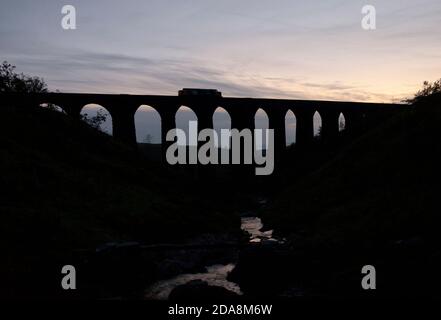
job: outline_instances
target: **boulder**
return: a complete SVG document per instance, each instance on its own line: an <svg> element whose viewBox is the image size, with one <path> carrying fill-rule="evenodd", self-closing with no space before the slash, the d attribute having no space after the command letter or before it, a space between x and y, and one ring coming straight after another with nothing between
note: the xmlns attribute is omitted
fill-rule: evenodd
<svg viewBox="0 0 441 320"><path fill-rule="evenodd" d="M222 287L214 286L210 286L207 282L200 280L194 280L182 285L177 287L172 290L169 297L169 301L178 302L221 302L235 300L240 297L235 293L230 291Z"/></svg>

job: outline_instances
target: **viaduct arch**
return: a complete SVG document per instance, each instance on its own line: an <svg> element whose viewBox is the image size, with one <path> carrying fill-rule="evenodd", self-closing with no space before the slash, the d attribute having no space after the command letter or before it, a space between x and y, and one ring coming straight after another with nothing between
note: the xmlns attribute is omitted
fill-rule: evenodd
<svg viewBox="0 0 441 320"><path fill-rule="evenodd" d="M205 95L178 95L174 96L109 94L67 93L44 93L36 94L2 93L0 97L0 105L7 106L19 106L23 107L36 106L46 103L51 103L57 105L66 113L75 118L80 118L80 113L83 106L93 103L106 107L112 118L114 138L118 139L128 144L136 145L135 113L141 105L151 106L159 113L161 120L161 139L163 148L167 147L166 135L169 130L176 127L175 114L181 106L187 106L196 114L198 121L198 130L213 128L213 115L218 107L228 112L231 120L231 128L242 129L254 129L255 115L258 109L264 110L269 119L269 128L274 130L276 152L282 152L286 146L285 117L288 111L292 111L296 118L296 145L307 145L313 141L313 116L316 111L320 114L322 121L321 136L323 140L329 140L337 138L340 133L339 120L342 113L345 119L345 134L356 134L362 132L384 120L407 106L400 104L370 103L335 101L241 98L223 97L219 94Z"/></svg>

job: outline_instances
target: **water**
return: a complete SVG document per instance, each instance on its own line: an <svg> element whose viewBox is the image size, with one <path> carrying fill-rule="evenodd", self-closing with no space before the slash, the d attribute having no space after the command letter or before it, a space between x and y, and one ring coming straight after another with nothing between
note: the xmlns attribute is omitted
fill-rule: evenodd
<svg viewBox="0 0 441 320"><path fill-rule="evenodd" d="M209 285L222 287L239 295L242 295L240 288L236 283L227 280L228 273L234 269L235 265L233 262L225 265L213 265L206 267L207 271L208 272L192 274L182 274L169 279L159 281L150 286L145 292L145 298L151 300L167 300L172 290L176 287L187 283L193 280L201 280L207 282ZM241 229L247 232L250 236L249 243L257 243L269 241L274 242L281 242L273 237L273 230L263 231L259 231L263 226L261 219L257 217L243 217L241 220Z"/></svg>
<svg viewBox="0 0 441 320"><path fill-rule="evenodd" d="M167 300L172 290L176 287L187 283L193 280L201 280L207 282L211 286L217 286L222 287L239 295L242 295L240 288L237 284L227 280L228 273L234 269L235 264L231 263L226 265L214 265L207 267L207 273L186 274L182 274L170 279L159 281L146 290L145 299L162 300Z"/></svg>
<svg viewBox="0 0 441 320"><path fill-rule="evenodd" d="M243 217L241 220L241 226L242 230L246 231L250 236L250 243L259 243L263 241L273 241L277 242L278 240L273 237L273 230L261 231L263 225L261 219L257 217Z"/></svg>

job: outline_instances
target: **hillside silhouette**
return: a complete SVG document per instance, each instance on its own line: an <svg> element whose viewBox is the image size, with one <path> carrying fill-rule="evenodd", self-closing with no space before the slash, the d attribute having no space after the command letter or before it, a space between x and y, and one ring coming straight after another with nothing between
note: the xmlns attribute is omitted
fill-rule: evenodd
<svg viewBox="0 0 441 320"><path fill-rule="evenodd" d="M145 158L141 152L119 143L110 136L62 113L41 107L17 108L3 106L0 110L0 160L2 193L0 202L2 249L7 259L2 264L3 290L17 290L16 294L23 295L22 289L36 287L28 285L36 279L44 279L44 274L52 270L52 265L69 257L77 250L90 249L107 242L134 241L145 243L178 242L205 233L215 233L238 229L239 219L234 210L225 210L225 200L213 189L205 193L206 186L197 182L192 176L170 171ZM17 283L22 283L24 288L18 287Z"/></svg>
<svg viewBox="0 0 441 320"><path fill-rule="evenodd" d="M0 109L0 182L3 188L0 198L2 249L5 258L0 267L2 278L0 297L64 297L59 284L60 266L73 263L83 271L81 290L75 291L76 297L142 297L143 291L151 283L181 274L203 272L207 265L234 262L235 266L229 276L248 297L308 296L341 297L370 296L360 289L360 270L363 265L373 265L379 269L381 288L374 297L421 296L439 296L441 253L439 204L441 173L441 80L424 86L403 110L359 132L341 133L332 141L317 136L309 145L298 144L287 148L278 163L277 174L256 178L248 166L171 166L161 163L163 147L149 143L127 144L99 130L101 119L75 118L48 106L10 106L4 103ZM14 67L5 62L1 67L1 92L46 92L46 86L42 79L15 73ZM241 217L261 217L266 231L271 228L279 241L254 243L240 230ZM234 245L232 251L213 251L212 245ZM181 246L203 247L196 253Z"/></svg>
<svg viewBox="0 0 441 320"><path fill-rule="evenodd" d="M441 137L440 133L441 113L441 93L437 91L413 100L413 107L392 118L344 147L334 156L314 170L289 186L277 196L273 205L264 212L264 221L281 234L287 237L292 245L292 260L296 262L288 272L292 274L299 272L297 276L310 285L314 284L319 292L333 294L352 295L354 288L359 288L359 270L365 264L375 264L382 272L382 294L407 295L413 296L438 294L437 288L441 280L438 271L441 264L439 231L441 224L441 217L439 208L441 172Z"/></svg>
<svg viewBox="0 0 441 320"><path fill-rule="evenodd" d="M352 238L367 239L374 231L377 239L396 239L414 236L421 233L434 235L438 228L437 224L431 223L440 219L438 204L439 186L441 175L441 136L439 131L441 118L441 93L416 104L411 110L405 111L356 140L310 174L290 187L280 195L275 207L278 212L271 212L266 218L276 224L279 230L300 230L306 226L314 225L314 230L338 243L338 229L346 235L352 234Z"/></svg>

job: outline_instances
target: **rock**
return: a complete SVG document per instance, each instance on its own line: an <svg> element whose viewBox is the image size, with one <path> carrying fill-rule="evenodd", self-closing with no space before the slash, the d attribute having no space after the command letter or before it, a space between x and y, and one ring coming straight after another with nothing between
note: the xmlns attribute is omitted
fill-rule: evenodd
<svg viewBox="0 0 441 320"><path fill-rule="evenodd" d="M289 299L299 297L304 297L305 295L305 290L297 287L293 287L282 291L282 292L279 296L280 298L285 299Z"/></svg>
<svg viewBox="0 0 441 320"><path fill-rule="evenodd" d="M95 252L99 253L106 252L115 248L117 244L116 242L108 242L99 246L95 249Z"/></svg>
<svg viewBox="0 0 441 320"><path fill-rule="evenodd" d="M241 250L238 261L235 268L230 273L227 278L230 281L238 283L245 295L260 298L265 297L274 296L284 288L287 283L288 278L292 273L293 268L289 254L281 245L269 241L264 244L258 243L254 244L250 244Z"/></svg>
<svg viewBox="0 0 441 320"><path fill-rule="evenodd" d="M176 276L180 274L189 273L197 273L206 271L205 267L203 266L195 260L189 259L185 260L184 258L181 259L168 259L161 261L158 267L158 277L161 279L165 279L170 278Z"/></svg>
<svg viewBox="0 0 441 320"><path fill-rule="evenodd" d="M240 297L235 293L230 291L222 287L214 286L210 286L207 282L200 280L193 280L183 285L175 287L172 291L169 297L169 301L178 302L222 302L227 301L236 300Z"/></svg>
<svg viewBox="0 0 441 320"><path fill-rule="evenodd" d="M425 245L425 241L422 238L418 237L412 237L412 238L400 240L396 241L395 244L396 246L400 246L406 248L417 248L422 247Z"/></svg>
<svg viewBox="0 0 441 320"><path fill-rule="evenodd" d="M277 247L279 244L278 240L274 239L262 239L260 243L262 246L269 247Z"/></svg>
<svg viewBox="0 0 441 320"><path fill-rule="evenodd" d="M141 248L141 247L140 243L132 241L128 241L124 242L109 242L99 246L94 250L98 254L130 254L134 252L139 252Z"/></svg>
<svg viewBox="0 0 441 320"><path fill-rule="evenodd" d="M246 211L244 212L243 212L239 214L241 218L245 218L250 217L248 218L255 217L256 217L256 212L252 211Z"/></svg>

